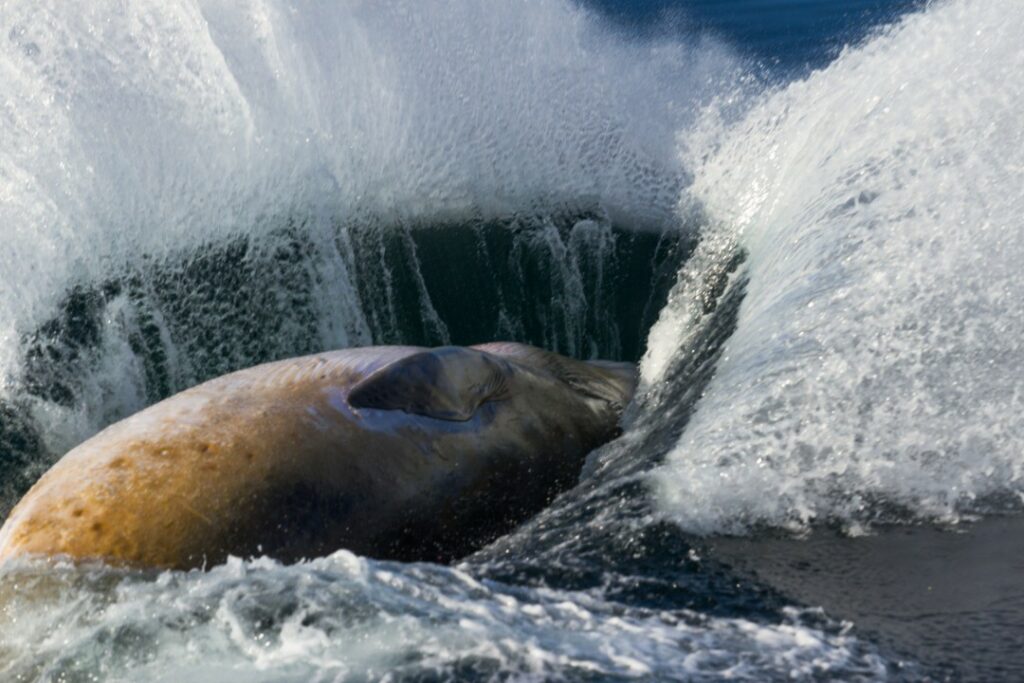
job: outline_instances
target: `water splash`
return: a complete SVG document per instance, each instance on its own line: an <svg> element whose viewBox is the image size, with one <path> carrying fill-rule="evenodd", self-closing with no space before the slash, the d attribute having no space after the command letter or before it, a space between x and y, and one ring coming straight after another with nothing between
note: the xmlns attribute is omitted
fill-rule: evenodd
<svg viewBox="0 0 1024 683"><path fill-rule="evenodd" d="M739 531L758 524L799 526L831 518L851 528L876 520L935 518L952 520L1024 492L1024 430L1019 362L1024 324L1019 268L1024 256L1024 127L1021 120L1024 12L1013 2L942 2L842 55L830 67L764 97L741 122L684 148L706 154L692 189L714 221L708 239L734 242L748 254L742 275L749 282L736 327L694 417L654 480L663 510L694 532ZM655 385L685 340L685 297L669 306L652 333L644 376Z"/></svg>

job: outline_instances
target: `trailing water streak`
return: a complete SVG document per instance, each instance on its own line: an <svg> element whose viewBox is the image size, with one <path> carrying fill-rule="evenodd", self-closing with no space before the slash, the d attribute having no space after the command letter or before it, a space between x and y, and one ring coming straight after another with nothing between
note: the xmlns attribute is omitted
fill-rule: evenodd
<svg viewBox="0 0 1024 683"><path fill-rule="evenodd" d="M715 223L707 239L735 243L748 254L743 273L749 284L736 327L695 415L655 479L663 509L688 529L703 532L743 530L753 524L796 525L831 517L850 527L873 520L930 517L950 519L1024 492L1024 376L1020 364L1024 334L1024 286L1018 272L1024 259L1024 79L1024 7L1009 1L938 3L860 46L846 51L831 66L762 99L742 122L716 133L713 118L688 139L686 148L699 161L693 191ZM653 332L643 377L655 385L685 347L687 328L678 324L692 300L684 296L667 307Z"/></svg>

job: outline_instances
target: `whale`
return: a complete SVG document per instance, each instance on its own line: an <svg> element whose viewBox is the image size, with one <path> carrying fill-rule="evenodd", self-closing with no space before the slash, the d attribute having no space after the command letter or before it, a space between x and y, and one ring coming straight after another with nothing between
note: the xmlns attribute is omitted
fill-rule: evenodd
<svg viewBox="0 0 1024 683"><path fill-rule="evenodd" d="M63 455L27 492L0 528L0 562L19 557L59 557L133 568L194 569L223 563L227 558L267 556L286 563L323 556L342 549L375 559L451 562L492 541L548 505L557 494L576 483L587 454L620 433L619 421L637 385L633 364L576 360L525 344L498 342L467 347L380 346L344 349L268 363L221 376L174 395L112 425Z"/></svg>

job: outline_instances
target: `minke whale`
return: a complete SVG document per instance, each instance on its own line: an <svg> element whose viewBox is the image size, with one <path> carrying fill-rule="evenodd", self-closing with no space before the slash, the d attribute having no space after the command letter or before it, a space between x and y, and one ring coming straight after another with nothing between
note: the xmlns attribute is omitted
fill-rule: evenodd
<svg viewBox="0 0 1024 683"><path fill-rule="evenodd" d="M633 364L575 360L523 344L493 343L470 347L373 347L346 349L269 363L225 375L177 394L111 426L67 453L23 497L0 530L0 561L23 555L61 556L128 567L189 569L219 564L229 556L268 556L286 562L321 556L343 548L365 556L406 561L452 561L493 540L545 506L557 493L575 483L587 453L617 435L621 413L636 388Z"/></svg>

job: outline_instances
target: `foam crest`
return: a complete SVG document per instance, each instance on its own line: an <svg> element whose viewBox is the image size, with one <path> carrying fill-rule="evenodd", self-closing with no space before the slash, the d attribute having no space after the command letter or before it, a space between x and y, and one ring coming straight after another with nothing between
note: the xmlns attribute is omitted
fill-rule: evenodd
<svg viewBox="0 0 1024 683"><path fill-rule="evenodd" d="M685 141L684 151L707 160L697 168L694 191L713 219L712 240L734 240L747 257L742 273L748 282L737 325L691 422L654 479L662 507L689 529L704 532L745 529L754 524L797 525L832 517L851 527L877 519L954 518L1024 492L1024 435L1021 354L1024 335L1024 289L1019 273L1024 256L1024 120L1023 50L1024 10L1012 1L938 3L842 55L832 65L763 98L741 122L701 139L699 133L715 130L714 119ZM676 321L686 297L670 306L655 329L644 377L655 386L686 338Z"/></svg>

